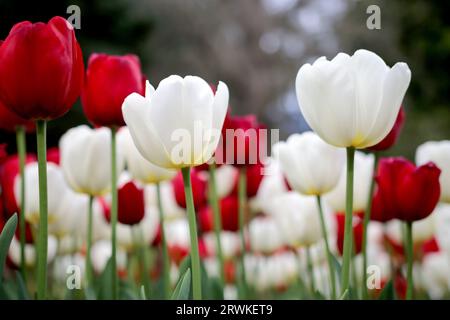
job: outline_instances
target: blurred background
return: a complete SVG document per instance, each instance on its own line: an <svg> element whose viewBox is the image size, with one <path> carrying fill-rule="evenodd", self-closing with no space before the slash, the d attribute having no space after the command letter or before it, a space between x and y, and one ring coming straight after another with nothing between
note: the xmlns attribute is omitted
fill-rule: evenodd
<svg viewBox="0 0 450 320"><path fill-rule="evenodd" d="M450 1L430 0L409 1L405 0L358 0L122 0L61 0L57 2L0 0L0 39L5 38L13 24L23 20L48 21L52 16L59 15L68 18L67 6L78 5L81 10L81 29L76 31L86 62L91 52L105 52L111 54L136 53L140 58L144 72L154 85L170 74L197 74L212 83L222 80L228 84L231 93L230 108L235 115L253 113L270 128L279 128L282 140L292 133L307 130L308 126L301 117L294 90L295 76L300 66L324 55L331 58L341 51L351 54L357 49L366 48L382 56L389 66L399 61L407 62L412 70L412 82L405 99L406 121L400 140L389 153L413 158L416 146L427 140L450 139L450 30ZM48 141L50 146L57 145L60 135L73 126L86 122L79 101L63 118L49 123ZM369 5L378 5L381 11L381 30L369 30L365 24L370 15L366 11ZM8 151L15 152L15 136L0 132L0 142L8 142ZM34 135L29 135L29 150L35 148Z"/></svg>

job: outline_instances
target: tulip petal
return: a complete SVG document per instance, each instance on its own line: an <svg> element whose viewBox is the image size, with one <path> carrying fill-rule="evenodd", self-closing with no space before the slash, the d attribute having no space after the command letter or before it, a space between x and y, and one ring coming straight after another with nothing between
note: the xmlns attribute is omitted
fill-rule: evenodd
<svg viewBox="0 0 450 320"><path fill-rule="evenodd" d="M368 135L367 136L363 145L359 146L361 148L369 147L378 143L387 135L392 128L397 117L403 99L410 82L411 76L410 70L407 64L403 63L397 63L389 70L384 81L383 96L379 110L376 116L376 120Z"/></svg>
<svg viewBox="0 0 450 320"><path fill-rule="evenodd" d="M133 93L124 100L122 108L124 119L130 131L130 133L137 148L145 159L159 166L165 168L172 168L173 165L165 148L164 145L153 127L153 120L150 116L151 102L138 94Z"/></svg>

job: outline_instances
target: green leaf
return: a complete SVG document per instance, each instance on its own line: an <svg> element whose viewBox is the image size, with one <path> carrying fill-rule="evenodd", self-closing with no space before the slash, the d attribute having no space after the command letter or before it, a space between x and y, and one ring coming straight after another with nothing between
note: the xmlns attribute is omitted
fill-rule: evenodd
<svg viewBox="0 0 450 320"><path fill-rule="evenodd" d="M142 285L141 284L140 290L140 294L141 300L147 300L147 299L145 291L145 287Z"/></svg>
<svg viewBox="0 0 450 320"><path fill-rule="evenodd" d="M30 300L27 288L23 278L20 272L16 271L17 292L17 293L19 301L20 300Z"/></svg>
<svg viewBox="0 0 450 320"><path fill-rule="evenodd" d="M190 255L187 255L182 261L180 265L179 272L180 276L179 280L184 275L187 270L187 269L191 267L191 259Z"/></svg>
<svg viewBox="0 0 450 320"><path fill-rule="evenodd" d="M99 288L98 299L102 300L108 300L112 299L112 280L111 282L112 276L112 261L110 257L99 279Z"/></svg>
<svg viewBox="0 0 450 320"><path fill-rule="evenodd" d="M396 297L395 288L392 280L390 280L385 286L382 291L379 297L379 300L396 300Z"/></svg>
<svg viewBox="0 0 450 320"><path fill-rule="evenodd" d="M348 300L349 298L349 289L346 289L343 294L339 297L339 300Z"/></svg>
<svg viewBox="0 0 450 320"><path fill-rule="evenodd" d="M188 268L182 277L178 282L174 291L172 295L171 300L186 300L189 298L191 283L191 273L190 268Z"/></svg>
<svg viewBox="0 0 450 320"><path fill-rule="evenodd" d="M6 262L6 258L8 253L9 248L17 226L17 214L14 214L7 222L4 227L3 230L0 235L0 287L3 283L3 274L4 266Z"/></svg>

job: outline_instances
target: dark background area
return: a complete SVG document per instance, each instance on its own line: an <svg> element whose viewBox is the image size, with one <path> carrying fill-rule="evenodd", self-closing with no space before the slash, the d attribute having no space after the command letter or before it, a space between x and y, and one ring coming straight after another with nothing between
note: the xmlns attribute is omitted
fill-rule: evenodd
<svg viewBox="0 0 450 320"><path fill-rule="evenodd" d="M135 53L140 57L144 72L154 85L170 74L196 74L213 83L222 80L228 84L231 94L230 106L234 114L254 113L271 128L279 128L281 139L292 133L306 130L307 126L301 116L295 96L294 87L295 76L300 66L323 55L331 58L341 51L351 53L361 47L377 52L390 66L398 61L407 61L412 71L412 81L404 103L407 113L405 127L398 144L389 153L413 158L417 145L431 139L435 140L448 139L450 135L450 79L448 75L450 68L450 2L435 0L397 0L371 1L332 0L225 0L102 0L22 1L0 0L0 38L4 40L13 24L24 20L47 21L56 14L68 18L67 7L74 4L81 8L81 29L76 32L86 62L91 52L103 52L114 54ZM48 140L49 146L56 146L60 135L71 127L86 122L78 101L71 111L63 117L49 123ZM366 26L367 6L377 4L381 10L381 30L369 30ZM1 132L0 142L8 142L8 151L15 152L15 136ZM35 150L35 136L28 135L29 150Z"/></svg>

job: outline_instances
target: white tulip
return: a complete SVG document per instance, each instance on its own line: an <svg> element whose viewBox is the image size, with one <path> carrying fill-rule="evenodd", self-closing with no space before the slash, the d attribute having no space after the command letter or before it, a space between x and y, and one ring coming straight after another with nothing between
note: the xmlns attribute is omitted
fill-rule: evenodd
<svg viewBox="0 0 450 320"><path fill-rule="evenodd" d="M222 231L220 234L221 243L222 251L224 259L230 259L236 256L240 252L241 244L239 235L237 233L228 231ZM217 243L216 238L214 232L209 232L203 235L204 242L208 253L211 255L215 256L216 254Z"/></svg>
<svg viewBox="0 0 450 320"><path fill-rule="evenodd" d="M450 204L440 203L431 214L435 216L436 224L436 238L440 248L445 251L450 255Z"/></svg>
<svg viewBox="0 0 450 320"><path fill-rule="evenodd" d="M59 144L61 155L61 164L66 180L73 190L77 192L97 196L105 194L109 191L111 182L111 131L107 128L92 129L85 125L81 125L67 131L62 137ZM124 164L124 158L120 147L117 151L117 172L119 173L123 170Z"/></svg>
<svg viewBox="0 0 450 320"><path fill-rule="evenodd" d="M439 179L441 188L441 195L440 200L444 202L450 203L450 140L444 140L442 141L430 141L423 144L418 147L416 153L416 161L418 165L422 165L430 161L434 162L441 170L441 174Z"/></svg>
<svg viewBox="0 0 450 320"><path fill-rule="evenodd" d="M189 226L188 222L186 218L181 218L169 221L164 224L166 240L169 247L174 246L188 249L190 246L190 241Z"/></svg>
<svg viewBox="0 0 450 320"><path fill-rule="evenodd" d="M281 167L291 187L295 190L306 195L320 195L333 189L337 184L344 167L345 153L344 149L337 148L326 143L319 136L312 132L306 132L302 134L294 134L289 137L286 142L281 142L277 144L274 151L280 162Z"/></svg>
<svg viewBox="0 0 450 320"><path fill-rule="evenodd" d="M395 122L397 115L411 78L411 73L406 63L397 63L391 68L375 53L365 50L358 50L351 56L340 52L331 62L324 57L319 58L312 64L304 64L298 72L296 80L296 92L301 111L309 126L325 141L337 147L347 147L364 148L372 146L379 142L389 133Z"/></svg>
<svg viewBox="0 0 450 320"><path fill-rule="evenodd" d="M252 251L265 254L270 254L281 248L283 245L283 238L276 222L274 218L270 216L260 216L262 217L257 217L251 220L248 227L249 240Z"/></svg>
<svg viewBox="0 0 450 320"><path fill-rule="evenodd" d="M303 196L294 192L290 192L283 195L276 197L268 208L269 213L274 216L285 242L293 247L310 246L319 242L322 238L318 206L315 197L309 196ZM328 230L332 230L333 227L331 213L328 207L324 202L323 207L324 216Z"/></svg>
<svg viewBox="0 0 450 320"><path fill-rule="evenodd" d="M232 165L228 165L224 164L216 169L216 183L217 195L219 199L223 198L229 195L233 190L236 184L238 177L238 169Z"/></svg>
<svg viewBox="0 0 450 320"><path fill-rule="evenodd" d="M107 240L101 240L96 242L92 245L91 252L91 258L92 266L94 270L97 274L101 274L106 266L111 257L112 252L111 241ZM118 249L116 258L118 269L121 270L125 269L127 264L127 256L125 251Z"/></svg>
<svg viewBox="0 0 450 320"><path fill-rule="evenodd" d="M207 162L212 156L220 139L220 133L227 110L229 94L227 86L223 82L219 82L215 96L208 83L199 77L191 76L182 77L173 75L161 81L156 91L147 80L145 98L135 92L131 94L124 100L122 108L124 119L129 129L135 145L145 159L160 167L176 169L195 166Z"/></svg>
<svg viewBox="0 0 450 320"><path fill-rule="evenodd" d="M366 154L357 151L355 154L354 165L354 181L353 204L353 212L364 211L366 208L369 195L370 187L373 175L374 165L374 156L371 154ZM344 170L341 174L338 184L335 188L323 197L335 212L345 212L346 186L346 173Z"/></svg>
<svg viewBox="0 0 450 320"><path fill-rule="evenodd" d="M160 182L172 179L177 173L177 171L163 168L155 165L145 159L137 149L134 143L128 128L124 127L119 130L117 138L119 149L123 150L127 167L131 177L145 184L159 183Z"/></svg>
<svg viewBox="0 0 450 320"><path fill-rule="evenodd" d="M65 213L61 211L60 207L63 206L64 199L66 195L70 190L59 167L52 163L47 163L47 182L48 204L48 223L50 227L58 221L64 218ZM38 163L28 163L25 168L26 189L25 192L25 219L30 223L36 227L39 223L39 190ZM21 203L20 189L21 179L19 174L15 179L14 188L15 197L17 203Z"/></svg>
<svg viewBox="0 0 450 320"><path fill-rule="evenodd" d="M21 262L21 249L19 240L13 237L9 248L8 255L11 260L16 266L20 266ZM30 244L26 243L25 246L25 265L28 267L34 267L36 264L36 251L35 244ZM51 263L54 259L57 253L58 241L54 236L48 236L47 260L47 264Z"/></svg>
<svg viewBox="0 0 450 320"><path fill-rule="evenodd" d="M256 196L250 199L249 200L250 209L254 212L262 212L267 213L266 210L268 203L275 197L283 194L289 192L282 172L279 163L279 161L274 158L269 158L268 163L265 168L265 173L259 186Z"/></svg>
<svg viewBox="0 0 450 320"><path fill-rule="evenodd" d="M434 252L426 255L423 260L422 268L421 273L422 277L422 284L425 288L429 295L431 299L443 299L450 291L450 280L449 276L450 272L450 257L444 252Z"/></svg>

